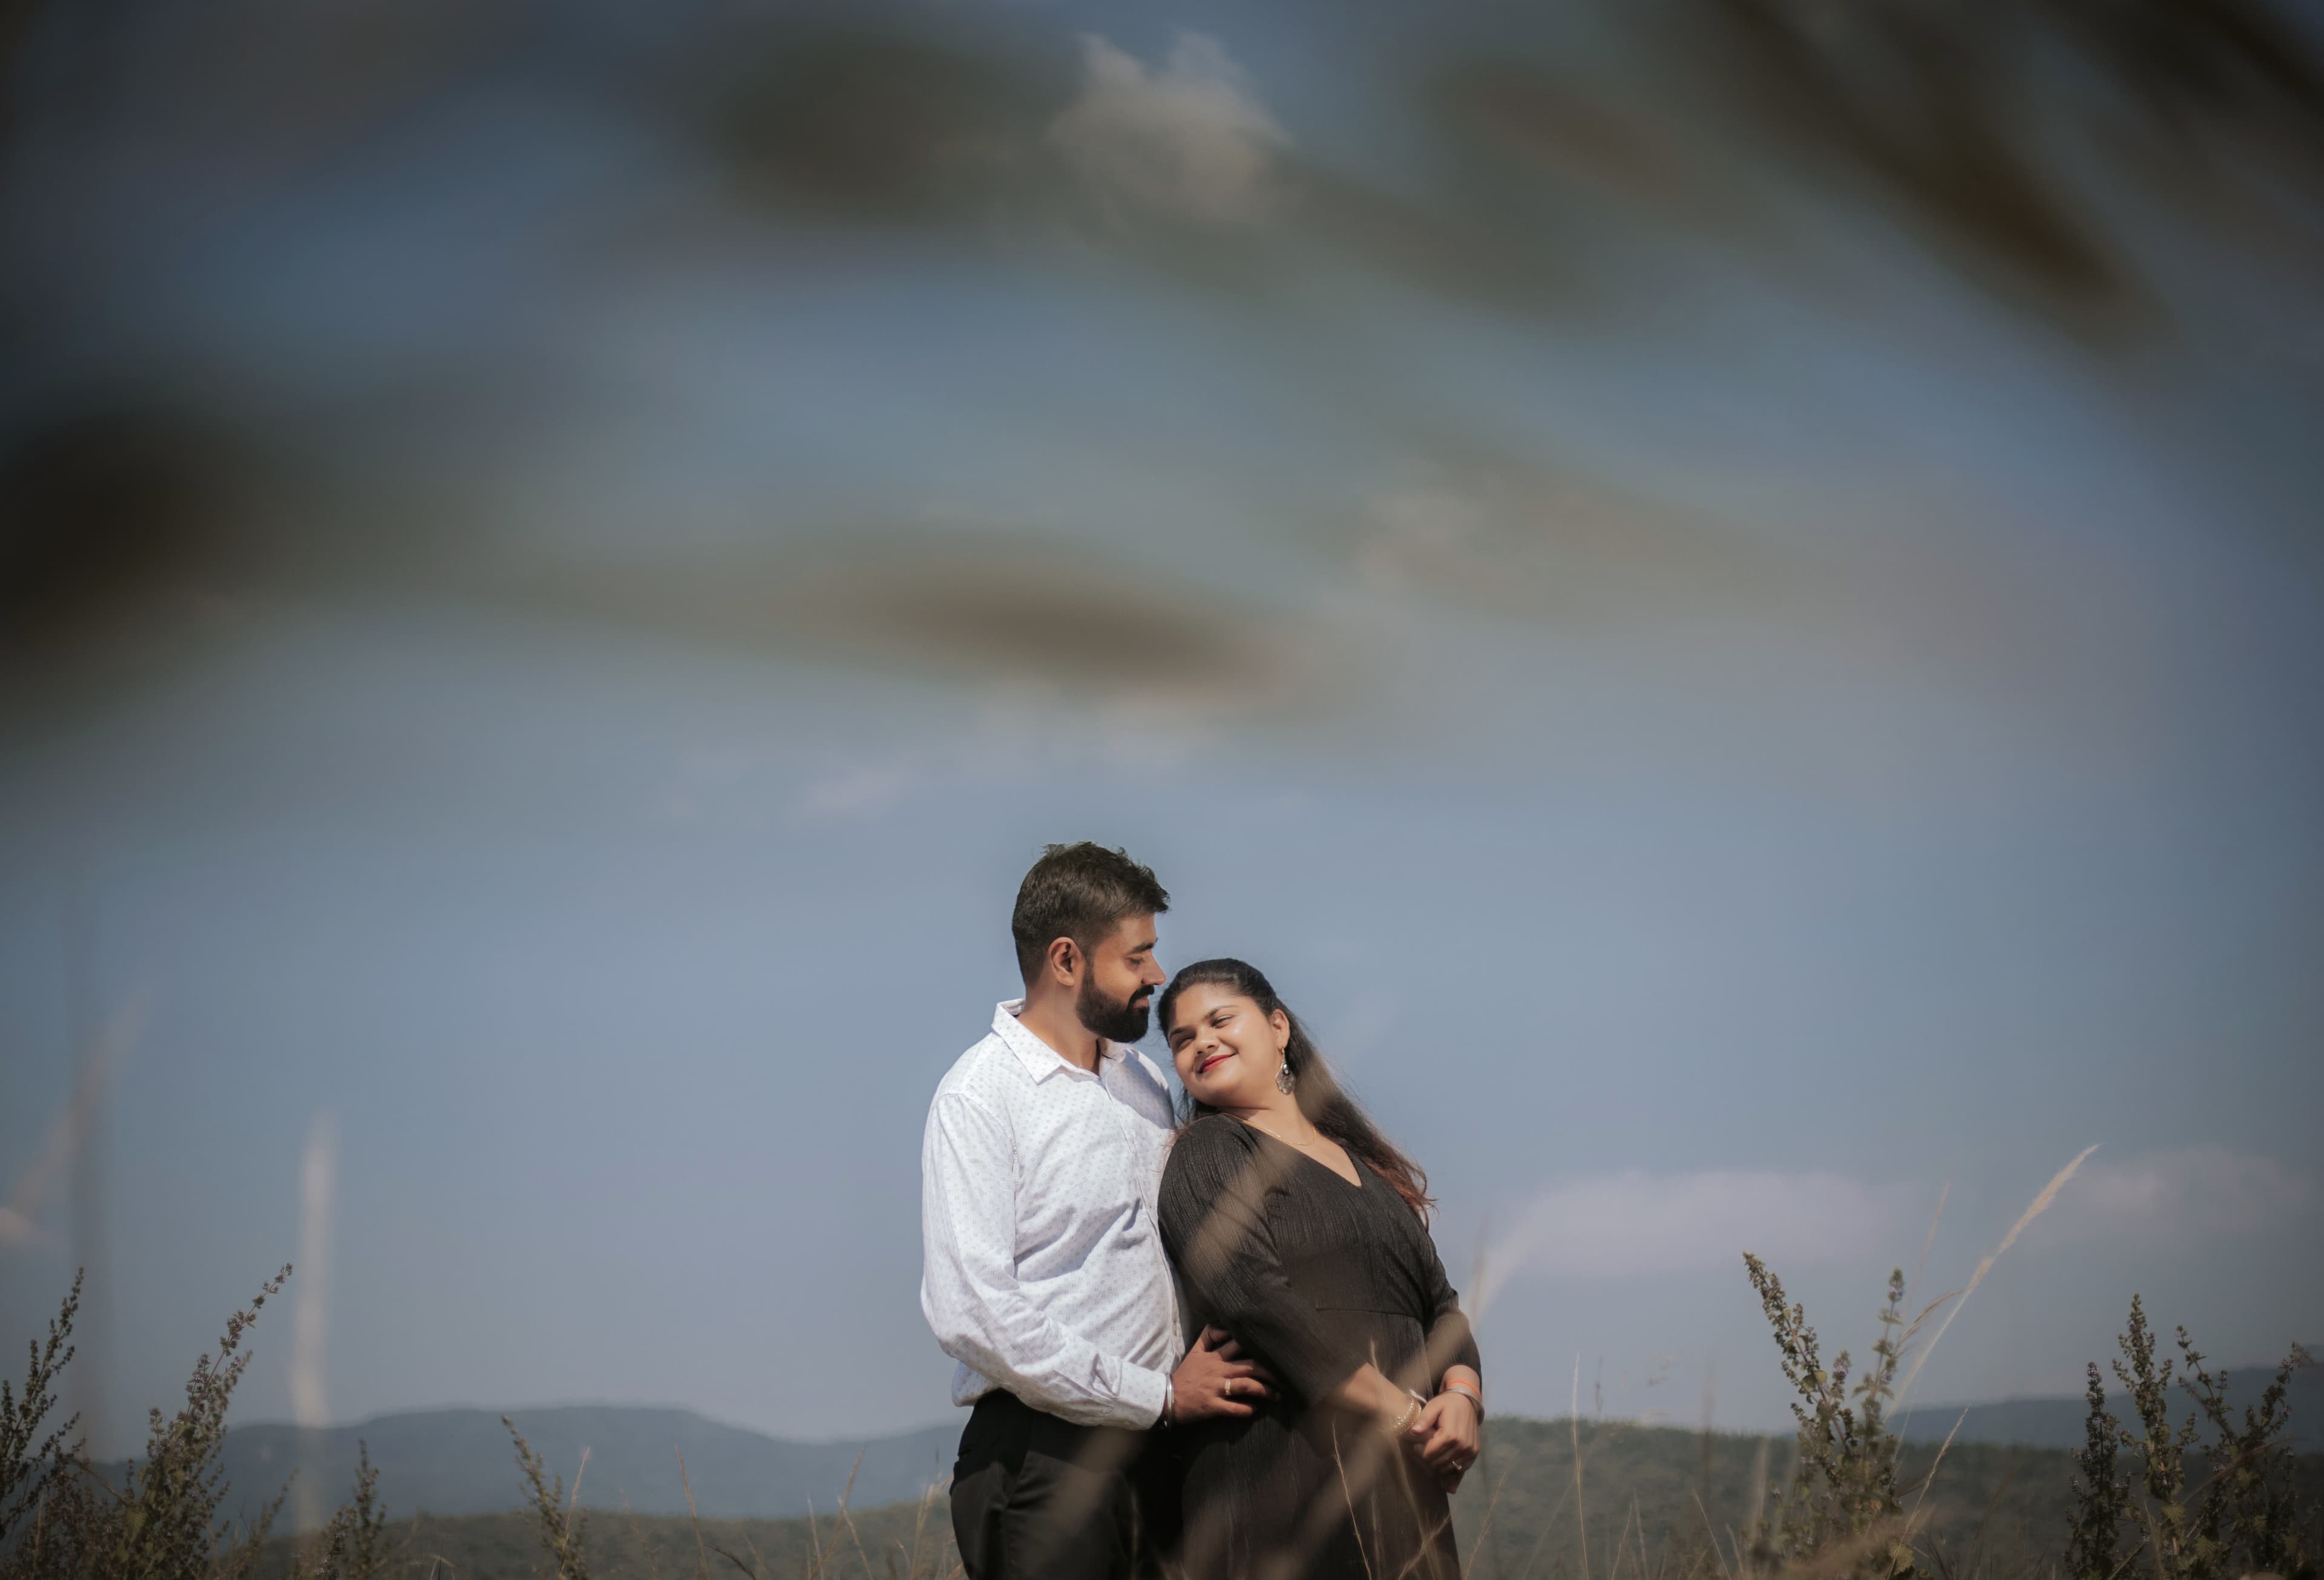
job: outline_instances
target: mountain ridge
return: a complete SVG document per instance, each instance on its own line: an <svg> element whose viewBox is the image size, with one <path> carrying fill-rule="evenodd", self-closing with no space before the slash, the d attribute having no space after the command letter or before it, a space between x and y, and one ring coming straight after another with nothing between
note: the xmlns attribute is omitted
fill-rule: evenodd
<svg viewBox="0 0 2324 1580"><path fill-rule="evenodd" d="M283 1505L284 1529L318 1505L326 1512L346 1498L354 1484L361 1447L379 1474L378 1494L389 1516L490 1513L521 1506L523 1501L513 1443L501 1419L505 1414L571 1493L578 1473L586 1505L665 1514L687 1513L689 1495L704 1518L779 1518L832 1511L844 1495L857 1508L916 1499L949 1472L960 1424L948 1422L879 1437L806 1441L779 1438L674 1406L572 1405L496 1410L458 1408L383 1413L352 1424L312 1429L278 1422L230 1426L221 1453L230 1512L256 1513L295 1473L300 1493Z"/></svg>
<svg viewBox="0 0 2324 1580"><path fill-rule="evenodd" d="M595 1404L492 1410L459 1407L386 1412L348 1425L310 1429L269 1421L229 1428L223 1456L232 1510L254 1514L296 1471L300 1495L284 1503L284 1529L338 1504L354 1484L359 1444L368 1447L383 1502L392 1516L486 1514L520 1507L523 1500L512 1444L500 1417L505 1412L571 1494L578 1471L584 1506L652 1514L686 1514L689 1485L695 1510L705 1519L776 1519L833 1511L843 1497L860 1509L917 1500L947 1475L964 1417L876 1437L807 1440L781 1438L681 1407ZM2082 1445L2087 1403L2077 1396L2030 1395L1975 1403L1914 1406L1895 1419L1899 1435L1906 1440L2072 1449ZM2289 1441L2297 1452L2324 1455L2324 1371L2312 1367L2292 1380ZM2224 1374L2231 1406L2239 1414L2273 1376L2271 1368L2236 1368ZM2124 1401L2113 1395L2108 1407L2124 1414ZM2181 1395L2173 1415L2192 1408Z"/></svg>
<svg viewBox="0 0 2324 1580"><path fill-rule="evenodd" d="M2025 1395L1983 1402L1914 1405L1893 1418L1900 1437L1914 1442L1940 1441L1953 1433L1956 1441L2043 1447L2080 1448L2084 1444L2088 1401L2082 1395ZM2287 1387L2288 1425L2283 1439L2299 1454L2324 1454L2324 1367L2312 1365L2293 1373ZM2255 1403L2274 1375L2275 1367L2236 1367L2218 1374L2234 1419L2240 1422L2245 1408ZM2107 1408L2127 1425L2135 1424L2117 1382L2107 1373ZM2173 1419L2181 1418L2195 1408L2174 1378L2172 1388Z"/></svg>

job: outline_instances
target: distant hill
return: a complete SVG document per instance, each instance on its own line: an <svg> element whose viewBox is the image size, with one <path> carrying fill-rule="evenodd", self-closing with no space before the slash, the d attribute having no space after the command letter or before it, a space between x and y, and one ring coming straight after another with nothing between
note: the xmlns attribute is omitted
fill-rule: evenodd
<svg viewBox="0 0 2324 1580"><path fill-rule="evenodd" d="M570 1489L585 1448L589 1453L580 1496L590 1507L683 1515L688 1507L678 1456L682 1453L696 1506L705 1519L776 1519L835 1509L854 1469L853 1507L864 1508L911 1500L948 1474L961 1429L958 1421L875 1438L813 1443L781 1439L675 1409L577 1405L507 1412L549 1466ZM496 1410L447 1410L384 1415L354 1425L307 1432L290 1425L264 1424L231 1428L226 1435L223 1464L237 1510L271 1498L297 1469L302 1489L313 1488L325 1512L345 1498L355 1474L358 1440L367 1445L383 1502L392 1515L487 1513L521 1506L521 1484L511 1439ZM285 1502L281 1529L290 1529L296 1504Z"/></svg>
<svg viewBox="0 0 2324 1580"><path fill-rule="evenodd" d="M1960 1424L1956 1442L2078 1449L2084 1443L2087 1401L2080 1396L2022 1398L1970 1405L1916 1405L1899 1423L1900 1435L1909 1441L1940 1442ZM2312 1367L2294 1374L2287 1391L2291 1414L2285 1440L2302 1454L2324 1454L2324 1367ZM2243 1408L2255 1402L2273 1377L2273 1369L2238 1368L2226 1373L2226 1394L2236 1419L2241 1420ZM2182 1417L2194 1407L2173 1382L2173 1417ZM2127 1399L2118 1392L2110 1392L2108 1407L2119 1417L2127 1415Z"/></svg>
<svg viewBox="0 0 2324 1580"><path fill-rule="evenodd" d="M682 1453L698 1514L711 1520L778 1520L835 1509L861 1456L851 1505L861 1510L910 1501L948 1474L961 1420L875 1438L813 1443L781 1439L675 1409L581 1406L513 1410L518 1428L569 1488L585 1447L589 1456L580 1497L584 1505L649 1515L687 1511L678 1457ZM235 1427L227 1433L225 1459L235 1508L246 1510L281 1488L294 1468L325 1511L343 1500L354 1478L358 1439L368 1444L383 1502L392 1515L494 1513L521 1506L521 1484L512 1446L496 1410L448 1410L387 1415L310 1434L283 1424ZM1936 1443L1959 1426L1955 1444L2060 1449L2081 1446L2086 1401L2067 1397L1915 1407L1898 1425L1907 1442ZM2324 1454L2324 1374L2313 1368L2292 1382L2290 1441L2302 1454ZM2257 1398L2272 1373L2239 1368L2227 1374L2229 1400L2237 1411ZM1510 1422L1511 1441L1526 1440L1536 1423ZM299 1511L294 1502L283 1509L284 1529Z"/></svg>
<svg viewBox="0 0 2324 1580"><path fill-rule="evenodd" d="M1455 1505L1455 1526L1471 1580L1553 1580L1555 1575L1710 1575L1733 1571L1734 1544L1759 1501L1755 1490L1783 1475L1789 1441L1609 1422L1540 1421L1497 1417L1489 1425L1486 1453ZM699 1575L706 1554L712 1574L821 1575L825 1580L925 1580L957 1573L945 1502L858 1508L844 1525L817 1501L821 1519L738 1521L613 1512L587 1490L596 1484L595 1454L583 1502L596 1504L586 1537L589 1572L602 1580ZM1931 1482L1919 1547L1935 1560L1931 1571L2001 1580L2054 1577L2070 1513L2072 1462L2062 1449L1955 1443ZM529 1512L421 1519L389 1533L403 1560L389 1571L390 1580L530 1580L545 1572L535 1520ZM1916 1503L1936 1453L1927 1445L1907 1448L1901 1469ZM2306 1458L2294 1467L2303 1501L2324 1496L2324 1459ZM291 1544L277 1541L258 1580L286 1580ZM1575 1445L1583 1454L1583 1474L1575 1475ZM1715 1543L1722 1557L1707 1560L1702 1549Z"/></svg>
<svg viewBox="0 0 2324 1580"><path fill-rule="evenodd" d="M1574 1575L1583 1541L1602 1575L1618 1549L1650 1574L1717 1573L1715 1565L1690 1559L1711 1539L1731 1555L1733 1533L1748 1524L1754 1484L1781 1473L1784 1441L1596 1421L1570 1424L1496 1417L1489 1426L1487 1456L1455 1506L1455 1526L1470 1575L1483 1580ZM2031 1575L2063 1545L2070 1465L2062 1452L1978 1446L1949 1452L1925 1546L1985 1575ZM700 1521L706 1550L734 1552L767 1576L819 1573L827 1580L958 1578L946 1505L941 1498L921 1508L900 1504L857 1511L852 1533L826 1514L812 1530L805 1520ZM468 1580L530 1580L544 1572L535 1522L530 1512L426 1519L390 1533L392 1546ZM698 1573L696 1523L681 1516L624 1516L599 1510L588 1522L589 1571L607 1580ZM260 1580L288 1580L290 1544L277 1541ZM1572 1447L1577 1438L1586 1461L1577 1505ZM1932 1451L1910 1451L1907 1469L1916 1478ZM418 1580L426 1568L412 1563L392 1573ZM833 1555L827 1565L811 1562L817 1550Z"/></svg>

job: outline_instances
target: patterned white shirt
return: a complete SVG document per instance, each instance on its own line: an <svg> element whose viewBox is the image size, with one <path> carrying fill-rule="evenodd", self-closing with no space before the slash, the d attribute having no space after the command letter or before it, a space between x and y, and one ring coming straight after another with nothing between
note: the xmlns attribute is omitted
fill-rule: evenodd
<svg viewBox="0 0 2324 1580"><path fill-rule="evenodd" d="M943 1350L958 1362L953 1400L963 1406L1000 1387L1038 1409L1077 1423L1148 1428L1157 1421L1167 1396L1167 1380L1181 1354L1174 1285L1156 1220L1156 1198L1172 1127L1169 1093L1159 1068L1133 1047L1104 1041L1095 1073L1075 1067L1017 1020L1022 999L999 1004L990 1033L962 1055L939 1084L928 1115L923 1145L923 1311Z"/></svg>

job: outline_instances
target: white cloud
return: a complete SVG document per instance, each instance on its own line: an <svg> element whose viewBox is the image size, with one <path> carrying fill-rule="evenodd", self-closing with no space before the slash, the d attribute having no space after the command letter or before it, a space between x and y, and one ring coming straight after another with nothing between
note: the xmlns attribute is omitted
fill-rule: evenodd
<svg viewBox="0 0 2324 1580"><path fill-rule="evenodd" d="M1084 41L1084 76L1079 96L1050 124L1047 139L1111 207L1126 201L1210 225L1246 221L1263 214L1276 197L1275 165L1286 135L1259 101L1245 71L1213 37L1182 32L1164 64L1151 72L1135 58L1101 37L1088 34Z"/></svg>
<svg viewBox="0 0 2324 1580"><path fill-rule="evenodd" d="M1534 1199L1487 1253L1477 1297L1480 1308L1510 1276L1526 1270L1568 1278L1615 1278L1738 1266L1747 1249L1789 1267L1862 1255L1890 1241L1896 1218L1896 1194L1826 1172L1705 1171L1661 1176L1636 1171L1578 1179L1553 1188Z"/></svg>
<svg viewBox="0 0 2324 1580"><path fill-rule="evenodd" d="M2096 1161L2085 1168L2062 1195L2052 1235L2075 1238L2135 1237L2146 1242L2181 1245L2213 1237L2243 1237L2268 1231L2287 1219L2315 1211L2324 1201L2314 1180L2270 1158L2213 1146L2153 1152L2118 1161Z"/></svg>

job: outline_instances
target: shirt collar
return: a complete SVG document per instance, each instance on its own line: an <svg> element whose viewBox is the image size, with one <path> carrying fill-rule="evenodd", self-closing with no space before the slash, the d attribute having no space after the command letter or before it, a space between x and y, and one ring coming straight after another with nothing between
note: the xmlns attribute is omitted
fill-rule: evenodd
<svg viewBox="0 0 2324 1580"><path fill-rule="evenodd" d="M996 1008L992 1024L993 1031L1018 1058L1030 1077L1038 1082L1061 1070L1076 1074L1094 1073L1083 1071L1020 1023L1018 1017L1025 1006L1023 997L1001 1002ZM1104 1038L1098 1041L1101 1057L1110 1061L1120 1061L1127 1052L1126 1046Z"/></svg>

